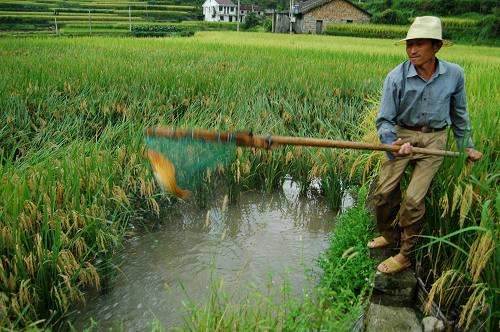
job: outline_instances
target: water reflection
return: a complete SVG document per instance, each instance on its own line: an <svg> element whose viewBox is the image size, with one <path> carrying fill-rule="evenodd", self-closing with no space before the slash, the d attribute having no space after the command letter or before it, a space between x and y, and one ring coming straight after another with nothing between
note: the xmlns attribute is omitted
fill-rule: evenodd
<svg viewBox="0 0 500 332"><path fill-rule="evenodd" d="M160 231L143 235L130 241L123 253L122 271L108 294L91 299L85 308L75 315L75 325L80 329L91 317L99 323L100 328L118 327L122 330L142 330L147 328L153 319L157 319L168 328L180 324L185 310L181 303L188 298L196 303L203 303L207 295L211 280L211 273L223 278L225 287L237 298L253 288L267 288L270 274L273 283L280 284L286 278L298 294L303 287L310 287L304 270L315 266L315 260L327 247L334 213L318 199L300 196L300 186L287 178L284 182L282 193L266 194L258 192L245 192L240 195L233 204L229 204L224 194L217 195L207 209L200 209L186 204L180 211L169 216Z"/></svg>

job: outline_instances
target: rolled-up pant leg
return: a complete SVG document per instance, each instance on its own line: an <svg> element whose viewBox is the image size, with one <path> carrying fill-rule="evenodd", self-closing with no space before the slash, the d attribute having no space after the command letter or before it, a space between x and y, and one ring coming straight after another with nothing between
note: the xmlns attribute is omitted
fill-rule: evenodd
<svg viewBox="0 0 500 332"><path fill-rule="evenodd" d="M410 254L417 241L416 235L420 234L423 225L421 220L425 213L425 198L431 183L443 160L444 157L427 155L416 155L411 158L415 161L415 167L404 198L397 216L397 220L402 230L400 253L407 256ZM443 149L445 145L446 133L444 132L421 134L422 140L421 145L426 148Z"/></svg>
<svg viewBox="0 0 500 332"><path fill-rule="evenodd" d="M398 242L400 237L401 232L397 223L396 217L400 207L401 199L400 181L407 166L410 160L409 156L385 161L382 166L379 175L378 183L373 198L373 203L378 231L390 242Z"/></svg>

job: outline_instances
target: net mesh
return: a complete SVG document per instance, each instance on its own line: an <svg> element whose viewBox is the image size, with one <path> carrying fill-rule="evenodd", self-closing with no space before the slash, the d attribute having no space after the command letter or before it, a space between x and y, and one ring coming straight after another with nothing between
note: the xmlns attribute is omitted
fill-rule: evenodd
<svg viewBox="0 0 500 332"><path fill-rule="evenodd" d="M149 150L148 155L156 178L158 182L164 190L172 194L181 198L185 198L190 194L195 193L207 179L207 174L213 174L216 169L230 164L236 158L236 145L234 141L217 141L198 139L194 139L190 137L185 137L175 138L169 137L147 136L146 141Z"/></svg>

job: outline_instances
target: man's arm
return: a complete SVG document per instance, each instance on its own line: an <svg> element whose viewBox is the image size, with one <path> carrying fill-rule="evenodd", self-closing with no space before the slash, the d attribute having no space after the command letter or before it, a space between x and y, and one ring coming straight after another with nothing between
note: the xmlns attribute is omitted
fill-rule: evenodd
<svg viewBox="0 0 500 332"><path fill-rule="evenodd" d="M392 144L396 139L396 130L395 130L397 110L397 91L390 76L388 75L385 80L383 87L383 90L380 108L376 120L376 125L378 134L380 141L384 144Z"/></svg>
<svg viewBox="0 0 500 332"><path fill-rule="evenodd" d="M467 111L467 103L465 87L465 80L463 70L461 70L460 73L456 88L451 97L450 113L451 125L458 147L473 148L474 146L470 135L471 129L470 122Z"/></svg>
<svg viewBox="0 0 500 332"><path fill-rule="evenodd" d="M451 97L450 113L451 125L457 144L459 148L465 148L468 155L469 159L473 161L481 159L482 154L474 149L474 145L471 136L471 127L467 109L467 101L465 87L465 79L463 70L461 69L457 85L455 90Z"/></svg>
<svg viewBox="0 0 500 332"><path fill-rule="evenodd" d="M388 75L384 82L381 103L378 115L377 116L376 121L377 133L382 144L393 144L396 140L396 130L395 130L397 110L397 90L390 75ZM389 159L393 159L393 155L388 152L387 154Z"/></svg>

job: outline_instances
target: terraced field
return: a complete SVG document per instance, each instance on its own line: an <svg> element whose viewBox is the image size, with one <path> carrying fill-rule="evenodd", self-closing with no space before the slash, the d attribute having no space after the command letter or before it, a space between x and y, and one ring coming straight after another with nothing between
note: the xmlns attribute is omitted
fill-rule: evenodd
<svg viewBox="0 0 500 332"><path fill-rule="evenodd" d="M83 35L100 34L125 35L129 33L131 26L156 25L177 25L183 21L188 21L182 25L198 30L220 29L225 30L234 28L234 24L203 24L203 21L199 21L201 13L201 8L192 6L174 5L167 1L157 1L152 5L145 1L71 1L53 0L51 1L0 1L0 33L6 34L19 33L31 33L62 35Z"/></svg>

